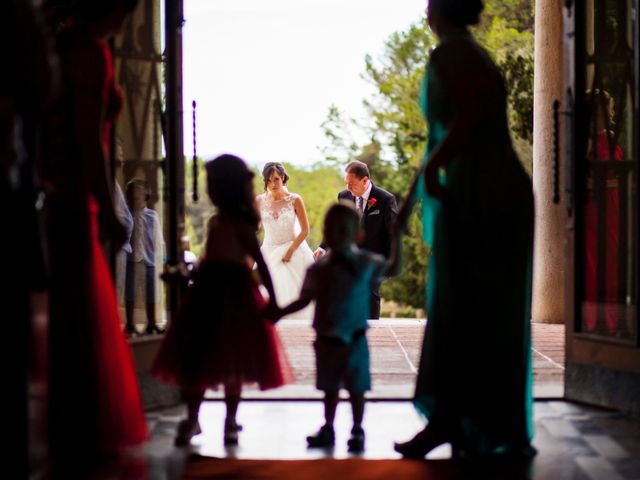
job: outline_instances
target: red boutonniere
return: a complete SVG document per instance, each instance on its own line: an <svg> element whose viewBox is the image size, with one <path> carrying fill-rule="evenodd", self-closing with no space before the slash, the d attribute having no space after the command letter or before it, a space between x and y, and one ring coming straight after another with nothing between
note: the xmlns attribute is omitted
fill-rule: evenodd
<svg viewBox="0 0 640 480"><path fill-rule="evenodd" d="M375 198L370 198L367 203L370 208L374 206L377 202L377 199Z"/></svg>

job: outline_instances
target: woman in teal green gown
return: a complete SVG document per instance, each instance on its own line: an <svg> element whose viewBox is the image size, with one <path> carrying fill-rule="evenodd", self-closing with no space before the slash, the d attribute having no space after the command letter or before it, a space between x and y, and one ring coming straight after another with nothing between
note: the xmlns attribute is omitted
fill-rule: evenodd
<svg viewBox="0 0 640 480"><path fill-rule="evenodd" d="M422 457L440 444L451 443L455 454L471 456L497 454L531 455L532 424L530 318L533 227L533 199L531 182L512 147L507 118L506 90L502 76L486 51L476 43L466 26L477 23L482 4L480 0L430 0L427 12L430 27L439 38L439 44L431 54L423 86L423 106L429 127L428 144L423 167L418 174L399 216L399 225L403 228L416 200L422 203L425 242L431 248L427 276L427 322L414 399L415 406L428 420L427 426L410 441L396 444L395 449L407 457Z"/></svg>

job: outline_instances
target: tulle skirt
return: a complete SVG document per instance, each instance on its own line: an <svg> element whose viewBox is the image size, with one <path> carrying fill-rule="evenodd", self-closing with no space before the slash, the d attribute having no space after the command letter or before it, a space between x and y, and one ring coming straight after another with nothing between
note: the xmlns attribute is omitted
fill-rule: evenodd
<svg viewBox="0 0 640 480"><path fill-rule="evenodd" d="M263 244L261 248L262 253L271 275L277 300L278 306L283 307L287 305L298 298L306 273L307 268L314 263L313 253L305 240L294 252L289 262L283 262L282 258L285 254L293 242L292 241L276 245ZM313 304L297 312L293 313L283 318L288 319L305 319L312 320L314 313L314 307Z"/></svg>
<svg viewBox="0 0 640 480"><path fill-rule="evenodd" d="M205 261L198 269L175 319L171 324L152 368L152 374L161 380L189 390L203 390L229 384L257 384L261 390L279 387L291 381L292 372L275 327L261 316L265 303L248 268L240 264Z"/></svg>
<svg viewBox="0 0 640 480"><path fill-rule="evenodd" d="M50 351L50 443L54 459L63 458L67 455L106 456L116 454L120 448L140 444L147 439L147 429L131 350L122 332L114 285L103 251L98 241L97 215L99 210L94 199L90 197L87 205L61 203L52 207L51 258L53 282L51 286Z"/></svg>

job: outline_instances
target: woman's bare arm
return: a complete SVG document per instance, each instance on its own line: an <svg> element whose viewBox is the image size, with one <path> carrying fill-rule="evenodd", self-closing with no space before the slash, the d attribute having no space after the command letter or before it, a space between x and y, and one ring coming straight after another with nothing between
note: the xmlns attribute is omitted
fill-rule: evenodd
<svg viewBox="0 0 640 480"><path fill-rule="evenodd" d="M283 261L289 261L295 251L307 237L309 233L309 224L305 206L301 196L296 196L294 200L294 205L296 214L301 230L297 237L296 237L283 258Z"/></svg>
<svg viewBox="0 0 640 480"><path fill-rule="evenodd" d="M255 207L260 216L260 222L258 226L257 231L259 232L262 227L262 216L261 211L262 213L262 206L263 196L262 194L255 196Z"/></svg>

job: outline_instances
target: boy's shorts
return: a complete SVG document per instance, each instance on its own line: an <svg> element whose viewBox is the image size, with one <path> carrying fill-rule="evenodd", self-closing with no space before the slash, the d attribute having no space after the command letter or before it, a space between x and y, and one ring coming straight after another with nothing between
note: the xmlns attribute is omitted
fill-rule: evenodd
<svg viewBox="0 0 640 480"><path fill-rule="evenodd" d="M316 358L316 389L327 392L337 392L343 387L352 394L362 394L371 389L371 383L369 367L369 350L366 336L363 331L349 344L345 344L341 339L332 337L318 337L314 343Z"/></svg>

